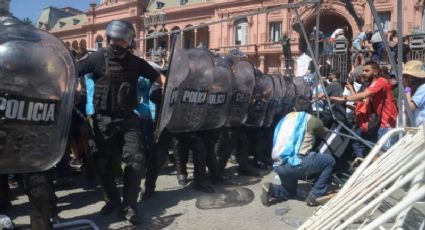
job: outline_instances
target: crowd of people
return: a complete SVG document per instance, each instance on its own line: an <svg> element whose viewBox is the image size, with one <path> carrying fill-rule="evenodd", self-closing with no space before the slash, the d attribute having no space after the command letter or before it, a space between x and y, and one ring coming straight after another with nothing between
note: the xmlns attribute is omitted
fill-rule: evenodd
<svg viewBox="0 0 425 230"><path fill-rule="evenodd" d="M347 171L351 171L360 165L370 149L370 143L374 144L386 133L397 125L398 113L402 113L401 106L397 104L399 87L403 87L407 98L408 106L413 113L413 119L406 121L412 126L422 125L425 120L424 113L425 66L421 60L406 60L409 47L404 42L402 56L403 64L403 85L399 86L395 75L395 70L384 62L384 43L378 31L372 32L366 31L361 33L353 39L353 67L346 81L340 80L340 72L331 69L330 63L319 66L319 74L322 78L315 80L315 68L310 62L309 70L304 77L308 82L313 82L311 87L312 97L298 98L295 107L295 111L283 117L276 126L272 154L274 162L274 169L280 178L281 184L267 183L263 185L263 193L261 197L263 204L267 206L293 198L297 197L297 184L299 179L314 175L316 180L306 199L308 205L318 205L317 199L326 194L329 185L332 179L332 174L335 170L335 158L328 154L317 154L318 149L314 147L318 140L325 138L331 133L335 118L351 129L364 140L352 139L344 154L348 154L351 164ZM393 30L387 33L391 52L397 61L397 32ZM382 146L381 155L397 142L397 137L392 137ZM343 35L346 29L335 30L334 36ZM319 47L323 40L323 33L319 31ZM310 39L314 42L316 30L311 33ZM318 113L320 120L313 116ZM403 42L407 41L406 37Z"/></svg>
<svg viewBox="0 0 425 230"><path fill-rule="evenodd" d="M155 193L156 183L161 169L168 159L175 164L178 183L185 187L188 183L187 163L192 160L194 167L193 188L206 193L215 193L213 184L230 180L225 172L228 160L235 152L239 175L256 177L260 176L259 170L273 170L279 175L281 184L266 183L263 187L262 203L267 206L296 197L298 179L314 174L318 176L306 199L307 206L319 206L318 198L326 194L336 162L332 155L318 153L316 147L331 131L333 119L337 119L351 127L363 139L374 143L396 124L399 111L397 103L397 82L391 74L380 66L383 53L382 40L378 33L363 32L353 39L353 61L364 57L366 52L365 43L369 41L373 49L373 58L354 65L347 82L342 82L338 71L329 69L331 65L319 67L322 78L318 80L311 79L311 96L301 95L296 98L293 111L278 119L271 128L228 127L214 130L180 133L171 133L165 129L155 142L154 131L158 121L158 114L164 81L164 67L154 63L150 63L132 54L135 32L131 24L122 20L115 20L108 25L106 35L108 46L89 55L84 52L76 54L79 83L67 150L61 162L38 182L50 188L43 191L53 190L53 173L62 178L70 164L81 165L86 176L86 189L96 189L97 182L101 185L105 195L105 205L100 209L99 215L118 213L119 217L135 225L141 224L137 207L138 199L149 200ZM403 76L404 90L415 116L414 125L420 125L425 119L425 73L422 61L410 61L404 64ZM52 219L57 215L56 198L53 192L41 199L31 199L31 229L52 229ZM11 206L8 183L11 176L1 175L0 180L0 213ZM353 165L357 166L368 153L368 146L357 140L352 140ZM332 43L347 31L346 27L334 32ZM391 32L389 38L393 48L397 42L395 32ZM117 177L123 181L122 194L117 187ZM398 140L391 140L383 147L385 151ZM142 177L145 178L144 191L140 197ZM316 117L313 111L319 111L320 116ZM319 32L319 39L323 40L323 33Z"/></svg>
<svg viewBox="0 0 425 230"><path fill-rule="evenodd" d="M177 174L177 182L184 187L189 184L187 165L190 161L194 164L193 188L201 192L208 193L215 192L213 184L220 183L229 180L225 172L227 163L233 153L238 164L238 174L253 177L260 177L260 170L270 170L272 162L270 154L272 129L267 130L244 127L229 127L213 130L172 134L166 128L154 142L154 131L157 124L159 107L161 103L165 69L157 64L143 60L133 54L135 30L129 22L122 20L116 20L108 24L106 31L107 46L89 54L83 50L74 51L78 73L78 84L67 150L62 159L53 169L40 173L41 177L34 180L38 190L24 188L29 197L31 229L52 229L53 220L58 216L57 199L54 190L54 180L58 185L65 179L70 166L78 166L82 164L81 168L85 176L85 189L97 189L97 185L101 185L105 199L105 204L99 211L100 215L118 214L121 219L129 221L132 225L139 225L141 221L137 208L137 201L150 199L155 193L156 184L160 171L167 160L174 163ZM9 188L10 181L18 181L19 187L23 187L22 176L13 174L0 176L0 213L11 207ZM143 193L141 191L141 181L145 177ZM122 183L122 192L117 188L117 183ZM268 143L261 141L264 137L270 139ZM24 182L30 176L24 175ZM250 161L250 154L255 157Z"/></svg>

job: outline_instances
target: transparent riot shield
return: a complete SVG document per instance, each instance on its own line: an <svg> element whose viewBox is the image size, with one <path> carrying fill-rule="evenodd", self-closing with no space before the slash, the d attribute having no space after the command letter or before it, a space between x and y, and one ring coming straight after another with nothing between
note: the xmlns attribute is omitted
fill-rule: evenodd
<svg viewBox="0 0 425 230"><path fill-rule="evenodd" d="M176 98L174 110L168 123L167 127L170 132L185 132L201 130L208 112L207 100L208 100L209 89L214 82L214 62L208 50L202 49L192 49L185 51L187 52L189 67L189 75L186 77L178 88L178 94ZM184 68L182 65L180 68Z"/></svg>
<svg viewBox="0 0 425 230"><path fill-rule="evenodd" d="M226 126L231 127L235 126L239 126L245 122L248 116L248 112L249 106L255 83L255 79L254 68L249 62L243 61L239 61L232 65L232 70L233 74L231 88L231 95L228 108Z"/></svg>
<svg viewBox="0 0 425 230"><path fill-rule="evenodd" d="M23 173L43 171L53 167L61 158L65 151L68 135L71 114L73 105L75 78L76 73L74 61L69 51L61 41L49 33L24 24L14 17L0 17L0 174L7 173Z"/></svg>
<svg viewBox="0 0 425 230"><path fill-rule="evenodd" d="M181 90L181 86L184 80L188 77L189 73L189 60L187 52L179 46L181 37L177 34L174 39L173 46L173 50L170 61L170 66L168 70L167 77L165 85L163 94L163 98L161 102L159 118L156 133L155 133L157 140L160 134L167 126L172 118L179 99L179 95Z"/></svg>
<svg viewBox="0 0 425 230"><path fill-rule="evenodd" d="M309 98L313 95L310 94L312 94L310 88L311 90L311 84L305 81L304 77L295 77L294 76L293 81L296 87L296 94L299 96L303 96Z"/></svg>
<svg viewBox="0 0 425 230"><path fill-rule="evenodd" d="M214 58L215 65L214 70L214 75L213 82L208 89L209 93L207 97L207 111L206 116L204 120L203 126L201 128L202 130L213 129L221 127L225 124L226 120L226 112L228 108L229 102L228 97L231 90L232 71L230 67L227 62L222 59L217 57L218 58Z"/></svg>
<svg viewBox="0 0 425 230"><path fill-rule="evenodd" d="M284 91L284 97L283 101L282 99L280 116L284 116L290 112L293 111L297 94L297 90L295 85L293 82L291 77L283 77L281 83L282 81L282 87Z"/></svg>
<svg viewBox="0 0 425 230"><path fill-rule="evenodd" d="M246 126L251 127L262 127L265 119L266 114L269 104L272 100L274 87L272 78L268 74L263 74L255 77L255 85L252 96L249 108L247 121L243 124Z"/></svg>
<svg viewBox="0 0 425 230"><path fill-rule="evenodd" d="M283 99L284 94L282 87L281 79L279 75L277 74L270 74L272 75L268 75L272 78L273 82L273 95L271 100L268 106L266 114L264 120L263 127L270 127L270 126L273 122L275 118L281 111L281 103Z"/></svg>

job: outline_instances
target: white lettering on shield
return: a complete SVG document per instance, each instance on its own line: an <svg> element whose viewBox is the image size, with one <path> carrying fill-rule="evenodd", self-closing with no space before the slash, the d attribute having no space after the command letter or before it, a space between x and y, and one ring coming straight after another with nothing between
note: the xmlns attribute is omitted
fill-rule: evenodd
<svg viewBox="0 0 425 230"><path fill-rule="evenodd" d="M8 119L14 120L29 121L36 121L53 122L55 118L55 103L50 103L32 102L23 100L9 99L0 96L0 114L2 114Z"/></svg>
<svg viewBox="0 0 425 230"><path fill-rule="evenodd" d="M212 93L208 95L208 104L211 105L221 105L226 103L226 93Z"/></svg>
<svg viewBox="0 0 425 230"><path fill-rule="evenodd" d="M182 103L197 104L203 104L206 102L207 96L207 92L205 91L199 91L189 90L185 90L183 94L182 101L181 101Z"/></svg>

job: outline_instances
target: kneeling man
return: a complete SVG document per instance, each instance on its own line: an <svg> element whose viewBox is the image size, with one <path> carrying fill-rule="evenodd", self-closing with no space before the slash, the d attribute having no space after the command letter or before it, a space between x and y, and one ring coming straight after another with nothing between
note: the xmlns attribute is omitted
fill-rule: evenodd
<svg viewBox="0 0 425 230"><path fill-rule="evenodd" d="M274 170L279 176L281 181L281 185L277 185L269 183L263 184L263 193L261 197L262 203L267 206L296 197L298 180L308 175L319 174L306 200L307 205L316 207L319 203L315 200L324 195L331 181L332 173L335 163L334 158L328 154L322 154L311 151L317 139L324 139L328 131L319 119L309 114L311 107L310 101L302 97L296 99L295 108L295 112L290 113L280 120L275 129L273 140L273 144L272 157L274 161Z"/></svg>

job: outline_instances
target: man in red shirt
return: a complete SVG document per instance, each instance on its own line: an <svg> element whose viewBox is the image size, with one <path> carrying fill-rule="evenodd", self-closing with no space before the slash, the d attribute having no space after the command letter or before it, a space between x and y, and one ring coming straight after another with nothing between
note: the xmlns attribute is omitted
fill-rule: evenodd
<svg viewBox="0 0 425 230"><path fill-rule="evenodd" d="M363 67L363 77L365 81L371 82L370 86L363 91L349 96L339 97L330 97L334 101L346 102L349 101L357 101L361 103L365 103L366 106L357 106L356 110L356 114L364 114L365 120L368 121L372 113L375 113L380 119L380 127L376 134L372 135L376 137L375 141L380 138L391 128L395 127L397 119L397 107L394 101L392 93L392 87L388 80L384 76L380 75L380 66L374 62L366 62ZM362 123L358 125L362 132L368 132L368 123ZM388 149L395 141L391 140L384 145L384 150Z"/></svg>

